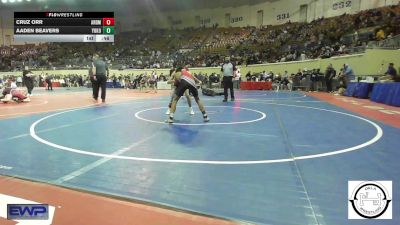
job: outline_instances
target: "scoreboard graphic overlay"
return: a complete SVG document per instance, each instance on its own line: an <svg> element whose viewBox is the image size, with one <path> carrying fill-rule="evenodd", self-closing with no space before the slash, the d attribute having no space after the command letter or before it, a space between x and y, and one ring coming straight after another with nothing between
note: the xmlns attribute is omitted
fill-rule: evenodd
<svg viewBox="0 0 400 225"><path fill-rule="evenodd" d="M114 42L114 23L114 12L14 12L14 40L17 42Z"/></svg>

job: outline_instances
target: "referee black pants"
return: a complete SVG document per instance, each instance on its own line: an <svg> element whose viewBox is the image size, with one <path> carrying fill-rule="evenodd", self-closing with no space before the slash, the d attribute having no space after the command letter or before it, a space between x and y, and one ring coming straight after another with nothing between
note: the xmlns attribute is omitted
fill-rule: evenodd
<svg viewBox="0 0 400 225"><path fill-rule="evenodd" d="M52 83L50 80L47 80L46 82L48 86L47 85L47 90L53 90Z"/></svg>
<svg viewBox="0 0 400 225"><path fill-rule="evenodd" d="M224 95L224 99L227 100L228 96L228 89L230 89L230 91L231 99L232 99L236 98L234 96L233 81L233 77L231 76L224 76L223 79Z"/></svg>
<svg viewBox="0 0 400 225"><path fill-rule="evenodd" d="M34 84L32 80L28 79L26 80L25 81L25 86L27 87L28 93L28 94L32 94L32 91L34 87Z"/></svg>
<svg viewBox="0 0 400 225"><path fill-rule="evenodd" d="M326 86L327 90L327 92L331 92L332 90L332 79L329 79L329 77L325 77Z"/></svg>
<svg viewBox="0 0 400 225"><path fill-rule="evenodd" d="M90 76L91 85L92 91L92 95L93 99L95 95L95 85L96 81L94 80L92 76Z"/></svg>
<svg viewBox="0 0 400 225"><path fill-rule="evenodd" d="M107 77L103 75L98 75L97 74L96 79L93 83L93 98L97 100L98 98L100 87L101 89L101 99L104 100L106 99L106 85Z"/></svg>

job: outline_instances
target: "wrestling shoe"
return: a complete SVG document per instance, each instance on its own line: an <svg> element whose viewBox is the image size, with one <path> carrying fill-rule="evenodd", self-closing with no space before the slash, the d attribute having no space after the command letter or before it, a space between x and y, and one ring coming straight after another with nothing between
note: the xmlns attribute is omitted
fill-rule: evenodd
<svg viewBox="0 0 400 225"><path fill-rule="evenodd" d="M190 107L189 113L190 115L194 115L195 113L192 107Z"/></svg>
<svg viewBox="0 0 400 225"><path fill-rule="evenodd" d="M169 117L165 122L171 124L174 122L173 118Z"/></svg>

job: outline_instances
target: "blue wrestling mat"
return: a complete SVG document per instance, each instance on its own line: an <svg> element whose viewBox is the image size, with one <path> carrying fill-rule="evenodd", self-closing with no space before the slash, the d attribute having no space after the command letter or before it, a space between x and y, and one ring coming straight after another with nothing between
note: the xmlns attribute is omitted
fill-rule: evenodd
<svg viewBox="0 0 400 225"><path fill-rule="evenodd" d="M210 123L203 123L201 114L193 101L196 114L191 116L184 98L180 100L175 117L176 123L172 125L165 124L168 97L146 100L134 100L120 103L81 108L65 111L0 120L0 164L12 169L0 169L0 174L30 179L58 185L154 203L199 213L255 224L304 225L400 224L400 196L398 192L400 185L400 130L362 117L340 108L297 92L249 92L237 92L237 101L222 103L222 97L202 97L210 118ZM393 220L348 220L348 183L352 180L393 180Z"/></svg>

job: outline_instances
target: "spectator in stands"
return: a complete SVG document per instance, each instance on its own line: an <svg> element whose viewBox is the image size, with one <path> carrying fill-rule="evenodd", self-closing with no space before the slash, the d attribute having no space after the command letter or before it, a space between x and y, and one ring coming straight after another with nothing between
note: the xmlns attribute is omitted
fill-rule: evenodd
<svg viewBox="0 0 400 225"><path fill-rule="evenodd" d="M256 82L258 78L257 79L257 74L255 73L253 73L251 77L251 81Z"/></svg>
<svg viewBox="0 0 400 225"><path fill-rule="evenodd" d="M158 79L160 80L158 81L163 81L163 82L167 81L167 80L164 74L162 73L161 73Z"/></svg>
<svg viewBox="0 0 400 225"><path fill-rule="evenodd" d="M181 34L181 31L167 31L135 34L131 33L120 33L118 42L110 48L100 48L100 55L108 55L115 65L121 68L168 68L178 59L189 62L194 66L218 66L223 63L224 55L234 56L237 60L236 65L243 63L254 64L265 62L303 60L307 58L328 57L349 52L356 43L360 46L376 38L378 32L378 39L383 39L387 36L394 36L399 34L400 14L400 5L362 11L353 15L347 14L336 17L318 19L310 23L290 23L259 28L215 28L215 32L205 29L196 30L196 36ZM90 62L89 58L83 56L89 54L93 55L97 48L91 48L86 45L78 45L73 50L69 44L50 43L37 46L7 47L0 47L0 69L5 71L18 70L27 59L37 66L50 68L57 67L64 67L73 68L82 67ZM180 52L176 50L185 48L199 50L195 58L191 52ZM75 79L70 76L68 85L76 84ZM221 51L216 56L210 53ZM375 27L382 27L382 29L373 30ZM154 44L160 49L154 49ZM344 49L345 45L350 49ZM175 43L174 38L179 42Z"/></svg>
<svg viewBox="0 0 400 225"><path fill-rule="evenodd" d="M338 76L339 88L336 94L335 92L335 95L343 95L345 91L346 85L347 85L346 83L346 79L344 73L344 68L341 68L339 73Z"/></svg>
<svg viewBox="0 0 400 225"><path fill-rule="evenodd" d="M240 89L241 74L240 69L239 67L238 67L235 72L235 77L233 83L234 81L234 88L239 89Z"/></svg>
<svg viewBox="0 0 400 225"><path fill-rule="evenodd" d="M266 71L264 71L261 73L260 80L261 81L266 81L267 77L267 75Z"/></svg>
<svg viewBox="0 0 400 225"><path fill-rule="evenodd" d="M295 76L297 79L298 77L298 81L299 80L303 79L303 73L301 69L298 69L298 71Z"/></svg>
<svg viewBox="0 0 400 225"><path fill-rule="evenodd" d="M325 80L327 89L327 93L328 91L329 93L333 91L332 88L332 81L335 76L336 76L336 71L333 67L332 64L329 64L326 70L325 75Z"/></svg>
<svg viewBox="0 0 400 225"><path fill-rule="evenodd" d="M266 81L272 82L274 78L274 74L271 70L268 74L267 72Z"/></svg>
<svg viewBox="0 0 400 225"><path fill-rule="evenodd" d="M353 35L353 42L356 43L359 41L359 35L357 31L358 30L356 30Z"/></svg>
<svg viewBox="0 0 400 225"><path fill-rule="evenodd" d="M150 88L152 88L153 89L156 94L157 92L157 86L158 76L156 71L154 70L153 70L150 76L149 82Z"/></svg>
<svg viewBox="0 0 400 225"><path fill-rule="evenodd" d="M397 76L397 72L395 68L394 67L394 63L389 63L388 69L386 73L385 74L385 75L389 75L393 78L395 78Z"/></svg>
<svg viewBox="0 0 400 225"><path fill-rule="evenodd" d="M83 77L81 76L79 76L78 79L78 83L81 88L84 84L83 81Z"/></svg>
<svg viewBox="0 0 400 225"><path fill-rule="evenodd" d="M300 59L298 60L302 61L306 60L306 55L304 51L300 54Z"/></svg>
<svg viewBox="0 0 400 225"><path fill-rule="evenodd" d="M144 74L141 74L140 85L139 83L140 90L147 89L148 80L148 76L146 71Z"/></svg>
<svg viewBox="0 0 400 225"><path fill-rule="evenodd" d="M112 79L113 84L113 88L117 88L117 78L114 74L113 76L113 81Z"/></svg>
<svg viewBox="0 0 400 225"><path fill-rule="evenodd" d="M396 69L394 67L394 63L389 63L389 65L387 71L385 72L385 76L380 79L381 82L400 82L400 78L398 77Z"/></svg>
<svg viewBox="0 0 400 225"><path fill-rule="evenodd" d="M251 73L249 70L246 75L246 81L251 81Z"/></svg>
<svg viewBox="0 0 400 225"><path fill-rule="evenodd" d="M272 86L273 86L273 90L274 89L277 91L279 91L281 85L282 79L281 75L279 72L274 78Z"/></svg>
<svg viewBox="0 0 400 225"><path fill-rule="evenodd" d="M281 84L282 90L284 89L291 90L291 88L289 84L290 84L289 77L289 76L287 73L286 75L284 74L282 78ZM285 72L287 72L286 70Z"/></svg>
<svg viewBox="0 0 400 225"><path fill-rule="evenodd" d="M344 64L343 68L344 82L345 82L344 85L346 89L348 83L351 81L355 80L355 76L353 70L348 64Z"/></svg>
<svg viewBox="0 0 400 225"><path fill-rule="evenodd" d="M288 79L289 78L289 74L288 71L285 70L283 76L283 78L287 78Z"/></svg>
<svg viewBox="0 0 400 225"><path fill-rule="evenodd" d="M39 82L38 86L41 87L42 87L45 85L43 84L44 80L43 73L39 75Z"/></svg>
<svg viewBox="0 0 400 225"><path fill-rule="evenodd" d="M311 80L310 87L310 91L314 91L313 92L317 90L317 84L318 78L318 74L316 69L313 69L313 70L310 75L310 82Z"/></svg>
<svg viewBox="0 0 400 225"><path fill-rule="evenodd" d="M303 85L301 85L301 81L303 77L303 73L301 69L298 69L298 72L296 74L292 74L291 78L290 82L291 80L292 87L291 85L291 90L293 90L293 88L299 88Z"/></svg>
<svg viewBox="0 0 400 225"><path fill-rule="evenodd" d="M383 29L379 29L379 30L376 34L376 40L378 41L386 39L385 38L385 33Z"/></svg>
<svg viewBox="0 0 400 225"><path fill-rule="evenodd" d="M295 78L295 74L293 72L289 77L288 81L289 79L288 87L290 91L293 91L294 82Z"/></svg>

